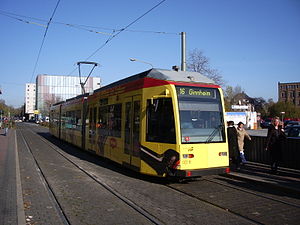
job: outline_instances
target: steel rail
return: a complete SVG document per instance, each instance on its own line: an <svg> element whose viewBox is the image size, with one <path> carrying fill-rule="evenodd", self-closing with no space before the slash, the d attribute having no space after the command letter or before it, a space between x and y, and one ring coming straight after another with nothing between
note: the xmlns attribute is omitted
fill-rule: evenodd
<svg viewBox="0 0 300 225"><path fill-rule="evenodd" d="M154 224L159 225L163 225L164 223L160 221L154 216L138 205L129 199L123 196L118 192L106 183L100 178L98 177L94 174L89 172L80 166L76 164L77 163L63 154L60 149L48 141L38 135L33 131L29 129L26 129L29 131L39 138L45 143L48 145L55 151L73 165L100 185L112 194L139 213L140 214L146 218Z"/></svg>
<svg viewBox="0 0 300 225"><path fill-rule="evenodd" d="M188 196L196 199L209 205L220 209L226 212L234 215L238 217L242 218L248 222L255 224L263 225L265 223L261 223L255 220L248 217L244 216L239 213L233 211L228 208L224 207L220 205L209 201L205 199L199 197L190 193L188 193L179 189L176 188L169 185L167 185L165 186L175 191Z"/></svg>
<svg viewBox="0 0 300 225"><path fill-rule="evenodd" d="M58 199L55 194L48 181L39 164L30 147L28 142L24 136L22 132L22 129L19 130L20 136L21 138L25 145L25 146L32 157L35 163L35 165L37 168L38 173L43 185L47 191L49 195L50 199L54 205L58 213L58 215L61 219L64 225L71 225L71 224L63 209L58 200Z"/></svg>
<svg viewBox="0 0 300 225"><path fill-rule="evenodd" d="M277 202L288 205L293 207L300 208L300 205L292 203L271 197L256 193L252 191L246 190L242 188L236 187L228 184L224 184L224 183L209 179L205 178L203 180L223 186L227 187L250 194L263 198Z"/></svg>

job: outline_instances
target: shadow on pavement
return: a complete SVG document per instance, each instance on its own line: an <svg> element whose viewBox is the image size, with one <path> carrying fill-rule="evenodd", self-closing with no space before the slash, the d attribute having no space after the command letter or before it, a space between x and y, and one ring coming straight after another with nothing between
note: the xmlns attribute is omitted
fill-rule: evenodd
<svg viewBox="0 0 300 225"><path fill-rule="evenodd" d="M86 151L79 148L71 144L61 140L51 135L50 133L46 132L37 132L37 134L48 141L53 144L61 150L68 154L76 157L82 160L84 160L94 164L100 166L130 177L142 180L164 185L169 183L171 181L167 179L166 178L156 177L139 173L125 167L121 165L106 158L104 158L95 154L96 153Z"/></svg>

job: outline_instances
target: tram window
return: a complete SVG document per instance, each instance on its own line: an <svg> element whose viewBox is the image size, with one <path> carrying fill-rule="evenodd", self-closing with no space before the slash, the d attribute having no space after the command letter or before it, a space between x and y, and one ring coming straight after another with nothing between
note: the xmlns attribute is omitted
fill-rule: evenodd
<svg viewBox="0 0 300 225"><path fill-rule="evenodd" d="M98 127L98 133L102 133L104 131L108 129L108 107L106 106L102 107L100 107L99 110L99 115L97 127Z"/></svg>
<svg viewBox="0 0 300 225"><path fill-rule="evenodd" d="M81 110L77 110L76 112L75 110L75 119L76 129L77 129L81 130L82 124L81 114Z"/></svg>
<svg viewBox="0 0 300 225"><path fill-rule="evenodd" d="M75 111L67 111L63 120L65 125L65 128L70 129L78 129L80 130L82 125L81 114L81 110L77 110Z"/></svg>
<svg viewBox="0 0 300 225"><path fill-rule="evenodd" d="M108 127L110 131L110 136L119 137L121 137L121 120L122 104L114 104L116 105L111 105L109 106L108 121Z"/></svg>
<svg viewBox="0 0 300 225"><path fill-rule="evenodd" d="M146 141L153 142L172 143L176 143L175 130L175 126L173 109L172 100L171 98L161 98L153 100L153 104L149 99L147 102L147 130Z"/></svg>

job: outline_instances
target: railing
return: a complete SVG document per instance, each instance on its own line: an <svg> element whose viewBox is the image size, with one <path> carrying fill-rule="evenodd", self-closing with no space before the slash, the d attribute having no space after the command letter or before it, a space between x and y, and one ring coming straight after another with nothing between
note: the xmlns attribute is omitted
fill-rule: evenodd
<svg viewBox="0 0 300 225"><path fill-rule="evenodd" d="M270 152L264 150L265 143L266 141L266 137L256 136L251 136L252 141L249 141L245 140L245 153L247 160L254 162L256 162L266 164L270 164ZM282 149L282 160L280 164L280 166L282 166L288 168L296 169L300 169L300 139L296 139L288 138L283 142Z"/></svg>

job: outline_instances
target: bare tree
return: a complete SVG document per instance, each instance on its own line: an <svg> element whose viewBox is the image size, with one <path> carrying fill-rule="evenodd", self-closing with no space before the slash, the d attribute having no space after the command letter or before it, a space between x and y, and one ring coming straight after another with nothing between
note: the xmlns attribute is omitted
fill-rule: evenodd
<svg viewBox="0 0 300 225"><path fill-rule="evenodd" d="M197 49L193 49L195 50L190 51L188 57L187 64L187 68L189 71L198 72L206 76L215 81L218 85L223 86L225 83L220 72L216 69L211 68L210 61L209 63L209 58L206 57L201 50Z"/></svg>
<svg viewBox="0 0 300 225"><path fill-rule="evenodd" d="M44 105L42 110L41 111L42 115L47 116L48 116L50 112L50 108L53 104L58 102L62 100L63 99L59 96L57 96L53 94L50 94L46 97L48 98L44 100Z"/></svg>

